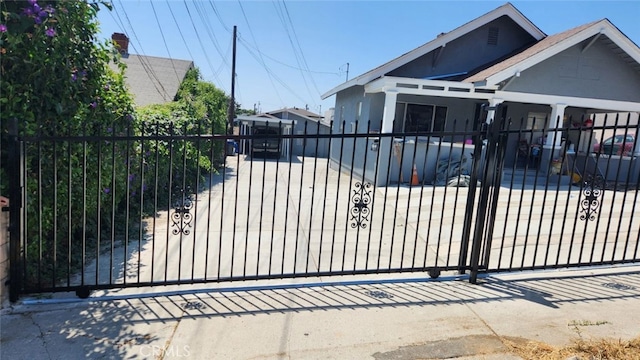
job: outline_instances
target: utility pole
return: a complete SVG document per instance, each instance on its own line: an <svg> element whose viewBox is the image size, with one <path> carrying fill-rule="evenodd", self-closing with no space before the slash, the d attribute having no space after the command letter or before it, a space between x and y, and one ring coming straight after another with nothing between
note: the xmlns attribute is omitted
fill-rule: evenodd
<svg viewBox="0 0 640 360"><path fill-rule="evenodd" d="M349 75L349 64L347 61L346 66L347 66L346 71L346 81L348 81Z"/></svg>
<svg viewBox="0 0 640 360"><path fill-rule="evenodd" d="M233 134L233 123L235 116L235 79L236 71L235 73L236 57L236 44L237 30L237 26L234 25L233 30L233 37L232 58L231 91L231 95L229 103L228 114L228 125L227 134Z"/></svg>

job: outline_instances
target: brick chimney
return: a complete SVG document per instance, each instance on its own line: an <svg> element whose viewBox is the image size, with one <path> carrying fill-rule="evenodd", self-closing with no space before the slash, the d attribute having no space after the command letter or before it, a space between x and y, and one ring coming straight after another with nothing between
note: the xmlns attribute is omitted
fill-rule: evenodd
<svg viewBox="0 0 640 360"><path fill-rule="evenodd" d="M121 55L125 56L129 54L128 50L129 40L129 39L125 34L121 33L113 33L112 36L112 40L115 44L119 51Z"/></svg>

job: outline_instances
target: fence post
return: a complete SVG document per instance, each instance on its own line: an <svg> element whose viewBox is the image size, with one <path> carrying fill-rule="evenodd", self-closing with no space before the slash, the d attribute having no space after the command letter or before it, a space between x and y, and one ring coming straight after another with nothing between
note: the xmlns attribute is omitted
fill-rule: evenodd
<svg viewBox="0 0 640 360"><path fill-rule="evenodd" d="M475 284L477 281L477 277L479 270L482 246L486 239L490 239L491 235L491 230L485 233L485 226L488 221L492 221L495 214L495 204L497 200L497 194L500 183L501 160L501 136L500 138L501 121L492 120L488 127L487 136L487 149L484 161L484 170L482 183L475 224L472 246L470 266L471 270L469 282ZM485 248L485 259L488 258L490 249ZM489 200L493 193L491 205ZM489 228L492 229L492 224Z"/></svg>
<svg viewBox="0 0 640 360"><path fill-rule="evenodd" d="M10 251L9 255L10 267L10 281L9 297L11 302L16 302L22 288L22 280L20 275L22 270L21 251L21 234L22 228L21 224L22 198L22 175L21 171L22 157L21 144L18 137L18 123L16 118L9 120L8 129L8 161L7 170L8 170L10 210L9 229L10 236L9 241Z"/></svg>
<svg viewBox="0 0 640 360"><path fill-rule="evenodd" d="M487 128L484 123L483 123L479 132L473 139L474 144L473 161L466 206L462 240L461 245L461 252L458 267L459 274L464 274L467 267L468 254L471 232L473 215L476 207L475 197L479 175L486 173L486 167L480 167L486 164L482 156L483 152L483 145L487 135L486 132Z"/></svg>

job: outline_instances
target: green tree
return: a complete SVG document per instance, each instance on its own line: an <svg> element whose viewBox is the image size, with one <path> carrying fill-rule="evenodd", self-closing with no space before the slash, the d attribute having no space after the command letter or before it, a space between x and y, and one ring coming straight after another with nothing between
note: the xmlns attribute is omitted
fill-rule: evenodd
<svg viewBox="0 0 640 360"><path fill-rule="evenodd" d="M51 284L70 273L82 258L78 252L90 254L97 249L97 241L104 231L112 231L105 236L113 237L114 204L122 204L129 193L128 176L137 161L129 161L136 157L135 148L105 141L67 142L56 142L49 140L52 136L105 136L125 133L134 120L133 100L125 88L122 65L117 72L110 69L109 62L118 63L118 56L111 43L99 43L96 38L98 27L96 16L101 4L75 0L46 1L42 0L12 1L1 0L0 6L0 107L2 136L6 135L7 121L17 119L23 136L34 138L25 148L26 207L27 221L25 243L28 282ZM3 193L6 188L6 177L1 175ZM5 156L2 161L3 167L7 160ZM120 161L124 153L126 160ZM70 221L80 218L84 221Z"/></svg>

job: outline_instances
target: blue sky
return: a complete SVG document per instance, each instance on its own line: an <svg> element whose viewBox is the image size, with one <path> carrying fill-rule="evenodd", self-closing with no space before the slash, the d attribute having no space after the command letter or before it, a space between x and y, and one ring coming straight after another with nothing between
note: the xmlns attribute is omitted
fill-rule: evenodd
<svg viewBox="0 0 640 360"><path fill-rule="evenodd" d="M236 99L245 110L257 107L264 112L285 107L308 107L313 112L323 112L334 105L334 96L322 101L320 95L345 81L349 63L349 79L362 74L433 39L441 32L447 32L502 5L505 1L310 1L293 0L248 1L138 0L111 0L114 11L102 10L98 14L102 39L110 38L112 32L122 32L130 36L130 53L193 60L205 78L230 95L231 83L232 28L236 24L238 31L236 74ZM640 1L538 1L512 1L513 5L544 32L549 35L592 21L607 18L635 43L640 45Z"/></svg>

